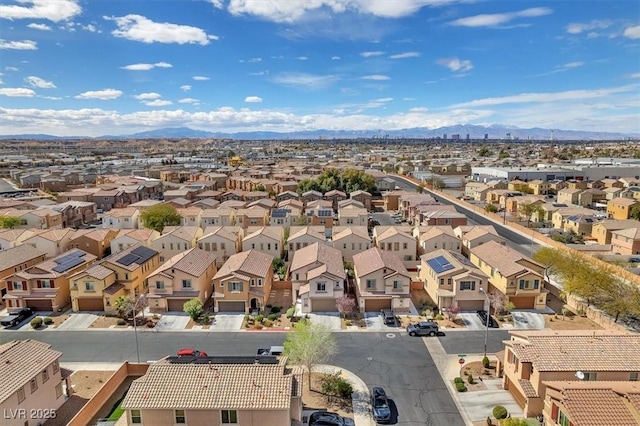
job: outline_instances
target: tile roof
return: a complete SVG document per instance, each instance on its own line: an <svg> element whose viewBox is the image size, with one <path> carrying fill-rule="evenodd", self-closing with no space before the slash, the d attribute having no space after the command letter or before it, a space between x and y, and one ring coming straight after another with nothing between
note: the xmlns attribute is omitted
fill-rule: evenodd
<svg viewBox="0 0 640 426"><path fill-rule="evenodd" d="M74 232L71 228L65 228L63 229L51 229L37 234L25 240L27 241L33 238L40 237L49 241L58 242L65 238Z"/></svg>
<svg viewBox="0 0 640 426"><path fill-rule="evenodd" d="M573 425L580 426L600 426L604 425L627 426L638 426L640 422L629 409L625 402L625 398L617 393L610 389L567 389L561 392L563 397L562 402Z"/></svg>
<svg viewBox="0 0 640 426"><path fill-rule="evenodd" d="M616 230L612 231L612 235L621 236L633 239L635 240L640 239L640 228L627 228L629 229L620 230Z"/></svg>
<svg viewBox="0 0 640 426"><path fill-rule="evenodd" d="M0 404L3 403L20 388L28 384L30 380L43 371L43 369L61 357L63 353L50 349L52 345L34 340L29 339L27 340L14 340L0 345L0 364L2 367L2 374L0 374Z"/></svg>
<svg viewBox="0 0 640 426"><path fill-rule="evenodd" d="M319 269L315 274L321 274L326 272L342 279L346 278L343 261L342 252L324 243L317 242L308 246L295 251L290 267L290 271L294 271L309 265L316 264L320 264L314 269ZM311 275L311 270L307 272Z"/></svg>
<svg viewBox="0 0 640 426"><path fill-rule="evenodd" d="M370 249L354 255L353 260L354 268L359 276L364 276L383 268L389 269L403 275L410 276L404 265L398 256L392 253L374 247Z"/></svg>
<svg viewBox="0 0 640 426"><path fill-rule="evenodd" d="M129 207L125 207L127 208L119 208L113 209L107 212L105 212L104 216L108 218L109 217L131 217L137 213L138 213L138 209Z"/></svg>
<svg viewBox="0 0 640 426"><path fill-rule="evenodd" d="M516 339L504 343L511 347L521 362L531 362L536 370L541 371L638 371L640 364L640 335L634 334L614 334L610 332L586 332L582 331L564 332L536 332L514 331L510 332Z"/></svg>
<svg viewBox="0 0 640 426"><path fill-rule="evenodd" d="M396 235L401 235L407 238L414 239L412 235L412 228L409 226L376 226L374 229L374 236L377 241L382 241L388 238L392 237Z"/></svg>
<svg viewBox="0 0 640 426"><path fill-rule="evenodd" d="M369 236L367 226L351 226L341 227L337 226L333 228L332 241L338 241L349 236L353 235L369 241L371 240Z"/></svg>
<svg viewBox="0 0 640 426"><path fill-rule="evenodd" d="M0 271L12 268L20 264L47 254L47 252L43 250L39 250L29 245L22 245L2 251L0 258Z"/></svg>
<svg viewBox="0 0 640 426"><path fill-rule="evenodd" d="M105 278L111 274L116 274L112 270L105 267L100 264L92 266L85 270L73 275L72 277L78 277L86 275L90 276L97 279L101 280Z"/></svg>
<svg viewBox="0 0 640 426"><path fill-rule="evenodd" d="M194 248L175 255L168 260L149 275L150 277L157 274L165 272L172 269L175 269L196 277L201 277L211 265L215 263L216 255L210 252L205 251L198 248Z"/></svg>
<svg viewBox="0 0 640 426"><path fill-rule="evenodd" d="M444 226L434 226L430 227L426 232L420 235L420 240L423 241L442 235L446 235L458 239L451 227L446 225Z"/></svg>
<svg viewBox="0 0 640 426"><path fill-rule="evenodd" d="M233 274L236 273L246 274L259 277L266 277L272 270L272 262L274 257L268 254L255 250L250 250L232 255L217 272L213 279L220 279Z"/></svg>
<svg viewBox="0 0 640 426"><path fill-rule="evenodd" d="M259 410L290 410L292 392L295 388L293 381L295 371L278 364L269 365L259 364L173 364L160 361L150 366L146 374L133 382L122 404L124 409L212 409Z"/></svg>
<svg viewBox="0 0 640 426"><path fill-rule="evenodd" d="M18 273L15 275L26 279L38 278L55 278L67 275L69 271L73 270L83 265L86 266L98 258L91 254L78 249L73 249L63 253L60 255L37 264L27 269L18 272ZM55 261L64 257L77 252L81 253L80 257L84 262L63 272L57 272L52 269L56 268L59 264Z"/></svg>
<svg viewBox="0 0 640 426"><path fill-rule="evenodd" d="M305 235L309 235L318 239L325 242L325 226L291 226L290 229L290 234L288 240L290 242L295 239L301 237Z"/></svg>
<svg viewBox="0 0 640 426"><path fill-rule="evenodd" d="M519 379L518 381L522 390L523 390L524 396L527 398L536 398L539 396L538 395L535 389L531 383L528 379Z"/></svg>
<svg viewBox="0 0 640 426"><path fill-rule="evenodd" d="M244 241L248 240L260 235L265 236L272 239L276 241L282 241L284 228L280 226L267 226L258 228L254 231L244 237L243 240Z"/></svg>
<svg viewBox="0 0 640 426"><path fill-rule="evenodd" d="M525 260L536 265L534 261L514 250L497 242L492 240L471 249L472 253L491 267L499 270L502 276L508 277L523 271L527 271L530 269L517 262Z"/></svg>

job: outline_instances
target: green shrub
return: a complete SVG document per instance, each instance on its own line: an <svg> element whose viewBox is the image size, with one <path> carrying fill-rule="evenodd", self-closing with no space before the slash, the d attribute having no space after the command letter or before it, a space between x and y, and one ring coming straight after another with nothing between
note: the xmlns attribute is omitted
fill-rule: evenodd
<svg viewBox="0 0 640 426"><path fill-rule="evenodd" d="M467 389L464 383L457 383L455 384L457 392L466 392Z"/></svg>
<svg viewBox="0 0 640 426"><path fill-rule="evenodd" d="M117 320L117 325L122 326L126 325L126 321L123 319L121 318Z"/></svg>
<svg viewBox="0 0 640 426"><path fill-rule="evenodd" d="M470 384L474 384L475 382L473 377L472 374L469 374L467 378L468 383Z"/></svg>
<svg viewBox="0 0 640 426"><path fill-rule="evenodd" d="M444 318L442 314L437 314L435 317L436 320L443 320Z"/></svg>
<svg viewBox="0 0 640 426"><path fill-rule="evenodd" d="M34 317L30 322L30 326L31 324L32 328L36 329L42 326L43 323L43 319L40 317Z"/></svg>
<svg viewBox="0 0 640 426"><path fill-rule="evenodd" d="M454 383L456 384L460 383L463 384L464 382L462 378L461 377L457 377L454 379Z"/></svg>
<svg viewBox="0 0 640 426"><path fill-rule="evenodd" d="M287 310L286 314L287 318L292 318L294 316L295 312L295 307L291 307Z"/></svg>
<svg viewBox="0 0 640 426"><path fill-rule="evenodd" d="M501 423L502 426L527 426L528 424L527 420L524 419L508 418Z"/></svg>
<svg viewBox="0 0 640 426"><path fill-rule="evenodd" d="M492 413L495 418L499 420L501 420L507 418L508 414L508 413L507 409L503 406L498 405L493 408Z"/></svg>
<svg viewBox="0 0 640 426"><path fill-rule="evenodd" d="M270 311L273 315L274 314L280 313L282 308L278 306L273 306Z"/></svg>
<svg viewBox="0 0 640 426"><path fill-rule="evenodd" d="M272 313L267 316L267 319L273 321L278 320L276 319L280 316L279 315L275 313Z"/></svg>
<svg viewBox="0 0 640 426"><path fill-rule="evenodd" d="M324 376L321 380L322 386L322 390L325 394L338 397L347 398L351 397L353 392L353 388L351 384L346 380L344 378L340 377L340 373L336 373L334 374L328 374Z"/></svg>
<svg viewBox="0 0 640 426"><path fill-rule="evenodd" d="M52 318L48 317L45 317L43 320L43 321L45 325L49 325L53 323L54 322Z"/></svg>
<svg viewBox="0 0 640 426"><path fill-rule="evenodd" d="M269 319L265 319L267 320L264 320L263 325L264 323L264 326L268 328L273 326L273 321Z"/></svg>
<svg viewBox="0 0 640 426"><path fill-rule="evenodd" d="M258 316L257 314L255 321L256 319L256 322L260 323L264 320L264 316L263 314L259 314Z"/></svg>
<svg viewBox="0 0 640 426"><path fill-rule="evenodd" d="M183 304L183 311L188 314L191 319L195 321L203 314L204 308L203 303L197 298L192 298Z"/></svg>
<svg viewBox="0 0 640 426"><path fill-rule="evenodd" d="M250 318L249 314L245 314L244 316L244 320L245 322L250 320Z"/></svg>
<svg viewBox="0 0 640 426"><path fill-rule="evenodd" d="M353 323L352 320L346 320L345 323L346 326L352 326Z"/></svg>
<svg viewBox="0 0 640 426"><path fill-rule="evenodd" d="M482 364L484 368L489 368L490 366L490 362L487 356L484 356L482 360Z"/></svg>

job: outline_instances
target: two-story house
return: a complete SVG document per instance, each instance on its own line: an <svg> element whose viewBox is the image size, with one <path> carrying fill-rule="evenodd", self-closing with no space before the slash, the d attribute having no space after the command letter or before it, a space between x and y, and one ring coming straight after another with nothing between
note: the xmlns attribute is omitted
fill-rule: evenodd
<svg viewBox="0 0 640 426"><path fill-rule="evenodd" d="M38 310L55 312L71 302L69 277L82 270L95 261L97 257L78 249L73 249L63 254L32 266L10 275L6 279L7 293L4 297L9 311L13 311L23 307L28 307Z"/></svg>
<svg viewBox="0 0 640 426"><path fill-rule="evenodd" d="M343 192L336 189L328 191L324 195L324 199L332 202L332 207L334 211L338 211L338 205L340 201L347 199L347 195Z"/></svg>
<svg viewBox="0 0 640 426"><path fill-rule="evenodd" d="M623 198L614 198L616 199L609 200L607 204L607 213L610 218L618 220L625 220L631 218L631 209L640 203L640 201L635 199Z"/></svg>
<svg viewBox="0 0 640 426"><path fill-rule="evenodd" d="M407 269L415 269L418 263L417 252L417 242L413 235L411 226L376 226L373 231L373 238L374 246L378 247L382 250L391 252L399 257Z"/></svg>
<svg viewBox="0 0 640 426"><path fill-rule="evenodd" d="M139 226L139 210L135 208L127 207L128 208L113 209L104 214L103 219L103 227L111 229L137 229Z"/></svg>
<svg viewBox="0 0 640 426"><path fill-rule="evenodd" d="M14 247L4 250L0 255L0 306L4 304L4 300L3 299L7 292L7 290L5 278L13 274L28 268L45 260L46 256L46 252L37 250L30 246L24 245Z"/></svg>
<svg viewBox="0 0 640 426"><path fill-rule="evenodd" d="M637 381L640 371L640 334L621 334L609 331L556 331L515 331L510 331L511 339L503 342L505 346L503 362L503 387L511 393L524 410L526 417L533 417L542 413L547 390L545 382L556 381L594 382L607 381Z"/></svg>
<svg viewBox="0 0 640 426"><path fill-rule="evenodd" d="M338 210L338 224L341 226L367 226L368 222L369 215L366 209L353 206L349 206L347 207L343 207Z"/></svg>
<svg viewBox="0 0 640 426"><path fill-rule="evenodd" d="M308 246L317 242L326 244L325 228L322 226L291 226L289 236L287 242L287 247L289 259L294 255L296 251Z"/></svg>
<svg viewBox="0 0 640 426"><path fill-rule="evenodd" d="M242 240L242 251L255 250L280 258L282 256L284 244L284 228L280 226L269 226L265 227L248 229L247 234Z"/></svg>
<svg viewBox="0 0 640 426"><path fill-rule="evenodd" d="M443 249L457 252L461 252L461 241L454 233L453 229L449 226L435 226L431 227L428 227L428 230L419 236L419 241L420 251L423 253L429 253L439 249Z"/></svg>
<svg viewBox="0 0 640 426"><path fill-rule="evenodd" d="M330 201L320 200L314 200L316 201L309 202L305 210L305 214L310 225L315 226L323 226L326 228L332 228L333 224L333 209Z"/></svg>
<svg viewBox="0 0 640 426"><path fill-rule="evenodd" d="M204 304L212 294L212 279L216 272L216 255L198 248L194 248L185 252L175 255L150 274L147 279L149 286L148 298L150 308L155 311L183 311L184 303L193 298L197 298Z"/></svg>
<svg viewBox="0 0 640 426"><path fill-rule="evenodd" d="M249 227L263 227L269 225L269 210L255 206L257 207L237 209L236 212L236 225L246 229Z"/></svg>
<svg viewBox="0 0 640 426"><path fill-rule="evenodd" d="M249 250L232 255L218 271L213 278L214 288L214 308L216 312L246 312L250 310L261 309L267 302L270 292L274 273L272 266L273 256L257 250Z"/></svg>
<svg viewBox="0 0 640 426"><path fill-rule="evenodd" d="M333 247L340 250L345 262L352 262L354 255L369 249L372 247L372 242L366 226L352 226L342 227L338 226L333 228L332 237L332 243Z"/></svg>
<svg viewBox="0 0 640 426"><path fill-rule="evenodd" d="M105 290L116 282L116 273L100 264L95 264L90 267L71 276L70 279L71 285L70 289L72 304L72 309L74 312L83 311L113 311L114 307L110 306L111 302L109 297L104 298ZM105 305L108 300L109 305Z"/></svg>
<svg viewBox="0 0 640 426"><path fill-rule="evenodd" d="M160 262L163 262L173 256L196 246L197 242L197 239L203 235L203 229L199 227L187 226L181 226L177 227L165 227L164 234L157 238L151 242L151 248L152 248L160 253Z"/></svg>
<svg viewBox="0 0 640 426"><path fill-rule="evenodd" d="M485 304L485 297L479 289L488 290L488 277L460 253L441 249L422 255L419 277L424 284L424 289L441 310L446 309L455 304L462 311L475 311L481 309L489 310Z"/></svg>
<svg viewBox="0 0 640 426"><path fill-rule="evenodd" d="M5 229L0 231L0 251L9 249L23 244L23 241L29 238L35 234L35 232L31 230L23 229Z"/></svg>
<svg viewBox="0 0 640 426"><path fill-rule="evenodd" d="M235 225L235 219L236 213L235 209L219 207L215 209L206 209L202 211L201 218L201 223L203 227L212 226L216 226L220 227L227 226L231 226Z"/></svg>
<svg viewBox="0 0 640 426"><path fill-rule="evenodd" d="M118 235L118 231L115 229L84 229L82 230L77 230L69 241L68 249L79 248L97 257L97 259L101 259L111 253L111 241Z"/></svg>
<svg viewBox="0 0 640 426"><path fill-rule="evenodd" d="M353 256L353 261L359 312L378 312L382 309L392 309L398 312L409 312L411 303L410 294L410 286L411 278L401 259L391 251L382 250L377 246Z"/></svg>
<svg viewBox="0 0 640 426"><path fill-rule="evenodd" d="M506 296L507 302L512 302L518 309L545 309L547 292L544 286L544 266L525 256L507 246L502 245L495 241L490 241L470 250L470 261L489 277L489 291L497 290Z"/></svg>
<svg viewBox="0 0 640 426"><path fill-rule="evenodd" d="M633 255L640 254L640 228L631 228L612 231L611 244L611 252L624 255Z"/></svg>
<svg viewBox="0 0 640 426"><path fill-rule="evenodd" d="M23 241L23 244L31 246L39 250L46 251L48 257L52 257L57 256L63 253L67 250L69 242L75 231L69 228L63 229L55 229L39 232L28 238Z"/></svg>
<svg viewBox="0 0 640 426"><path fill-rule="evenodd" d="M159 231L143 228L141 229L128 229L120 230L114 239L112 239L110 245L112 255L133 246L140 244L149 247L151 246L151 242L160 236Z"/></svg>
<svg viewBox="0 0 640 426"><path fill-rule="evenodd" d="M471 249L487 242L494 241L502 245L506 245L506 239L500 236L492 225L474 225L476 226L458 227L455 231L457 235L459 230L460 230L459 234L462 241L462 253L468 256Z"/></svg>
<svg viewBox="0 0 640 426"><path fill-rule="evenodd" d="M357 190L349 193L349 198L360 202L364 207L367 211L372 211L372 196L369 192L362 190Z"/></svg>
<svg viewBox="0 0 640 426"><path fill-rule="evenodd" d="M205 229L203 236L198 239L197 244L199 249L212 253L216 258L216 266L219 267L232 255L242 251L242 238L243 232L242 228L236 227L218 227L210 226Z"/></svg>

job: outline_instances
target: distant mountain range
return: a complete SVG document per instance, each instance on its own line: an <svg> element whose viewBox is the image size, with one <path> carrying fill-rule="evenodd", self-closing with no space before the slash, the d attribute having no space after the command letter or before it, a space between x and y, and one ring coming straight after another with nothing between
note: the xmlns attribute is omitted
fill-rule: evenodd
<svg viewBox="0 0 640 426"><path fill-rule="evenodd" d="M420 128L412 128L397 130L325 130L282 132L283 133L262 131L229 133L214 132L192 129L187 127L163 128L125 135L108 135L97 137L86 137L82 136L64 137L42 134L0 135L0 139L60 140L69 139L111 139L115 140L130 139L208 139L264 140L309 139L313 140L328 139L339 139L378 138L382 139L411 138L417 139L428 138L438 138L450 140L456 138L464 141L468 134L470 139L484 139L486 134L488 139L553 140L611 140L640 139L640 134L636 133L595 132L572 130L534 128L526 129L502 125L481 126L475 125L455 125L436 129Z"/></svg>

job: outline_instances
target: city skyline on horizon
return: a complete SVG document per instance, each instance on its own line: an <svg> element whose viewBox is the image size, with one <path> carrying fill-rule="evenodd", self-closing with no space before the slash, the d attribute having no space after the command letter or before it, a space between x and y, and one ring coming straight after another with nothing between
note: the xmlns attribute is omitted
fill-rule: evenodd
<svg viewBox="0 0 640 426"><path fill-rule="evenodd" d="M629 0L581 2L579 9L572 0L528 2L449 0L319 0L311 2L238 0L153 1L93 3L65 0L0 0L0 134L50 134L59 136L127 134L162 128L183 127L214 132L286 132L325 130L396 130L419 127L436 128L459 124L551 128L640 134L640 4Z"/></svg>

